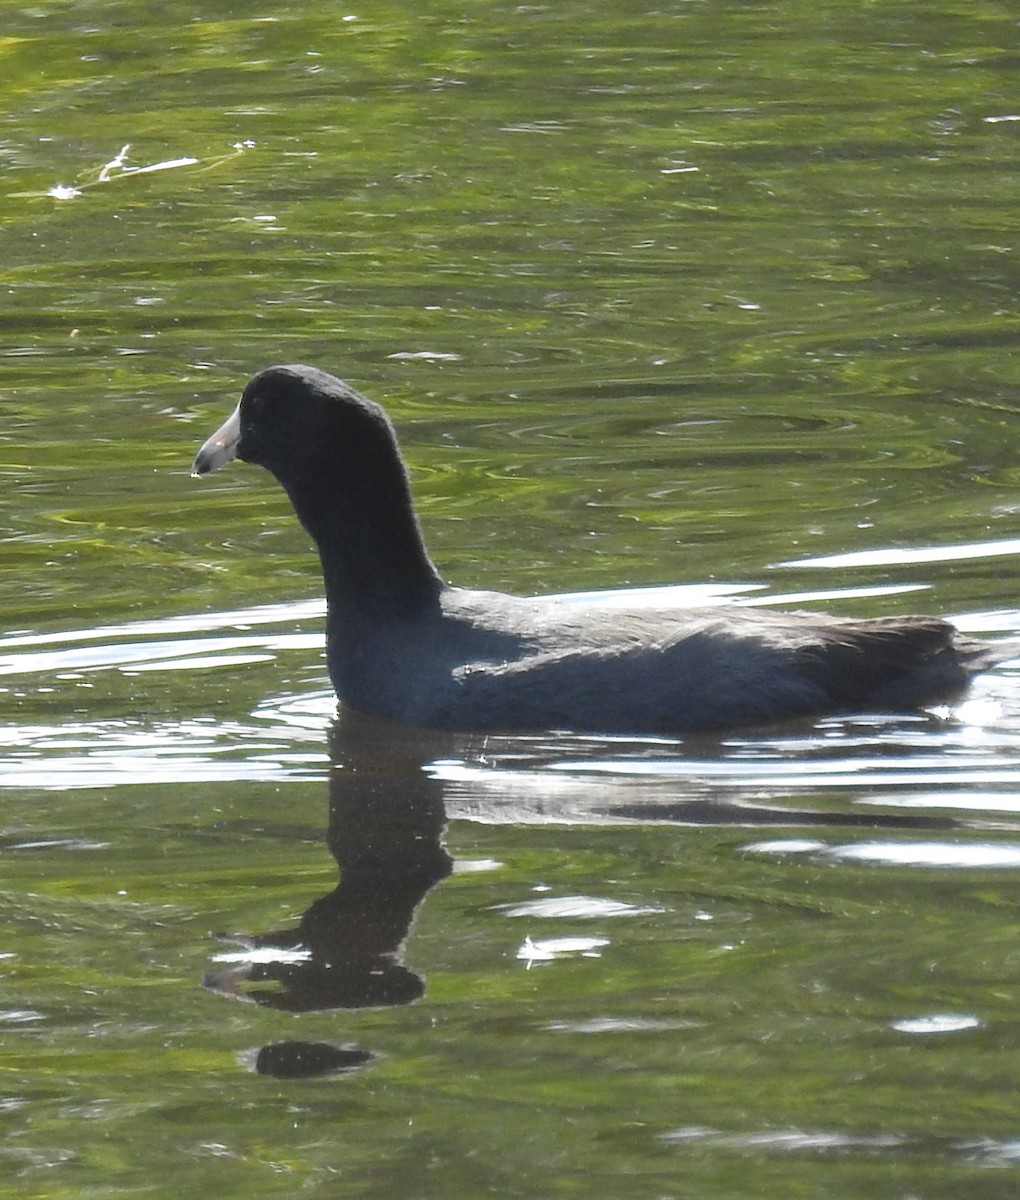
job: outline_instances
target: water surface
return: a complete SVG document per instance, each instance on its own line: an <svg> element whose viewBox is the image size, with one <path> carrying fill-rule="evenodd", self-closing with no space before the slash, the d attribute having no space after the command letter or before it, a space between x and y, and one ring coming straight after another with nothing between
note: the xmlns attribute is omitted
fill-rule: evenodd
<svg viewBox="0 0 1020 1200"><path fill-rule="evenodd" d="M981 680L960 708L913 715L863 714L715 739L430 736L334 714L321 652L321 589L307 541L269 478L241 465L200 484L187 477L195 447L228 411L248 374L273 361L314 361L384 402L399 427L430 549L446 577L465 585L554 594L684 584L677 602L783 603L862 615L931 610L990 638L1016 635L1016 141L1014 15L992 4L429 5L341 9L316 1L259 11L216 2L195 13L103 3L5 8L0 438L0 702L3 712L0 1153L10 1196L172 1195L732 1197L1012 1197L1020 1148L1013 906L1020 849L1018 675L1008 663Z"/></svg>

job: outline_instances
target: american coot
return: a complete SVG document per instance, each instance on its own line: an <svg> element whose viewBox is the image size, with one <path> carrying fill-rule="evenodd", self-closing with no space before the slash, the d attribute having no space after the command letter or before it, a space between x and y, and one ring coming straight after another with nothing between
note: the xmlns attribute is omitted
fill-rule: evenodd
<svg viewBox="0 0 1020 1200"><path fill-rule="evenodd" d="M828 713L867 710L904 711L951 696L998 657L992 647L962 638L949 623L926 615L857 620L812 614L726 608L623 611L445 585L425 549L393 428L382 408L330 374L307 365L269 367L251 378L233 415L201 446L192 473L203 476L236 457L266 467L284 488L320 554L327 600L327 659L338 699L358 710L415 725L464 730L564 729L606 733L716 730Z"/></svg>

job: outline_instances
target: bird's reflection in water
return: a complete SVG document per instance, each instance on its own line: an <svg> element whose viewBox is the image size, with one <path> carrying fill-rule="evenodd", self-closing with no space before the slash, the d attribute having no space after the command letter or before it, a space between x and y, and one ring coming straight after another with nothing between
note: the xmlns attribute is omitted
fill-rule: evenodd
<svg viewBox="0 0 1020 1200"><path fill-rule="evenodd" d="M604 756L606 744L563 737L523 739L460 735L415 729L345 712L332 727L327 844L340 869L338 887L311 904L295 928L232 938L238 953L216 956L223 965L205 976L204 985L219 994L292 1013L406 1005L424 996L424 979L403 961L404 948L416 911L429 890L451 873L453 863L442 843L448 803L454 814L511 824L539 820L771 826L861 826L909 829L957 826L952 818L866 812L821 812L760 801L760 786L741 779L738 764L729 778L712 777L709 786L667 775L657 782L608 778L585 771L585 756ZM346 1072L371 1061L372 1053L353 1046L295 1041L273 1043L246 1057L255 1071L285 1078ZM656 748L658 757L718 761L728 755L721 743ZM568 776L548 768L567 757L577 769Z"/></svg>
<svg viewBox="0 0 1020 1200"><path fill-rule="evenodd" d="M425 990L421 977L401 962L401 953L417 907L430 888L451 873L452 861L441 842L445 819L441 783L422 769L437 754L440 735L402 728L355 714L344 714L332 727L327 844L339 868L339 883L333 891L313 902L295 928L237 939L245 951L238 966L208 974L204 984L217 992L289 1012L403 1005L420 998Z"/></svg>
<svg viewBox="0 0 1020 1200"><path fill-rule="evenodd" d="M449 736L395 727L391 723L348 713L337 718L330 735L331 761L327 844L340 869L338 886L312 903L295 928L230 939L238 946L235 965L207 973L203 985L222 995L289 1012L407 1005L424 995L424 980L401 960L415 912L428 890L452 872L452 861L441 842L445 821L441 782L422 769L446 748ZM354 1047L305 1042L279 1042L263 1048L248 1058L256 1072L291 1078L351 1070L372 1059L371 1053Z"/></svg>

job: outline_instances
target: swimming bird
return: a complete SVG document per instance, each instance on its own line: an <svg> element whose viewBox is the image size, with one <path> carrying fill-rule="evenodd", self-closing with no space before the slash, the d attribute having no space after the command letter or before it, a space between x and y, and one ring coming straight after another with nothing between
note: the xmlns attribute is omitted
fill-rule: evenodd
<svg viewBox="0 0 1020 1200"><path fill-rule="evenodd" d="M288 365L263 369L249 381L234 412L198 451L191 473L201 477L235 458L267 468L284 488L320 556L327 602L326 649L330 677L341 704L410 725L467 731L552 729L606 733L676 733L730 729L839 712L906 711L952 697L998 657L993 646L964 638L950 623L928 615L855 619L808 613L726 607L623 610L451 586L442 579L426 550L394 429L382 408L340 379L312 366Z"/></svg>

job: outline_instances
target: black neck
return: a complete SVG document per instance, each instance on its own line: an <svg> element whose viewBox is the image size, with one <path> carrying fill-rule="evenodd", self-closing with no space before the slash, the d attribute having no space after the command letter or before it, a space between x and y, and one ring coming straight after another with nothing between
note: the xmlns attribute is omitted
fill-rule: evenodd
<svg viewBox="0 0 1020 1200"><path fill-rule="evenodd" d="M345 494L332 491L327 480L321 487L299 485L287 488L299 519L318 547L331 617L353 616L380 620L416 616L432 607L444 585L426 550L416 516L413 511L407 481L402 472L399 480L392 477L374 493L371 504L345 502Z"/></svg>

